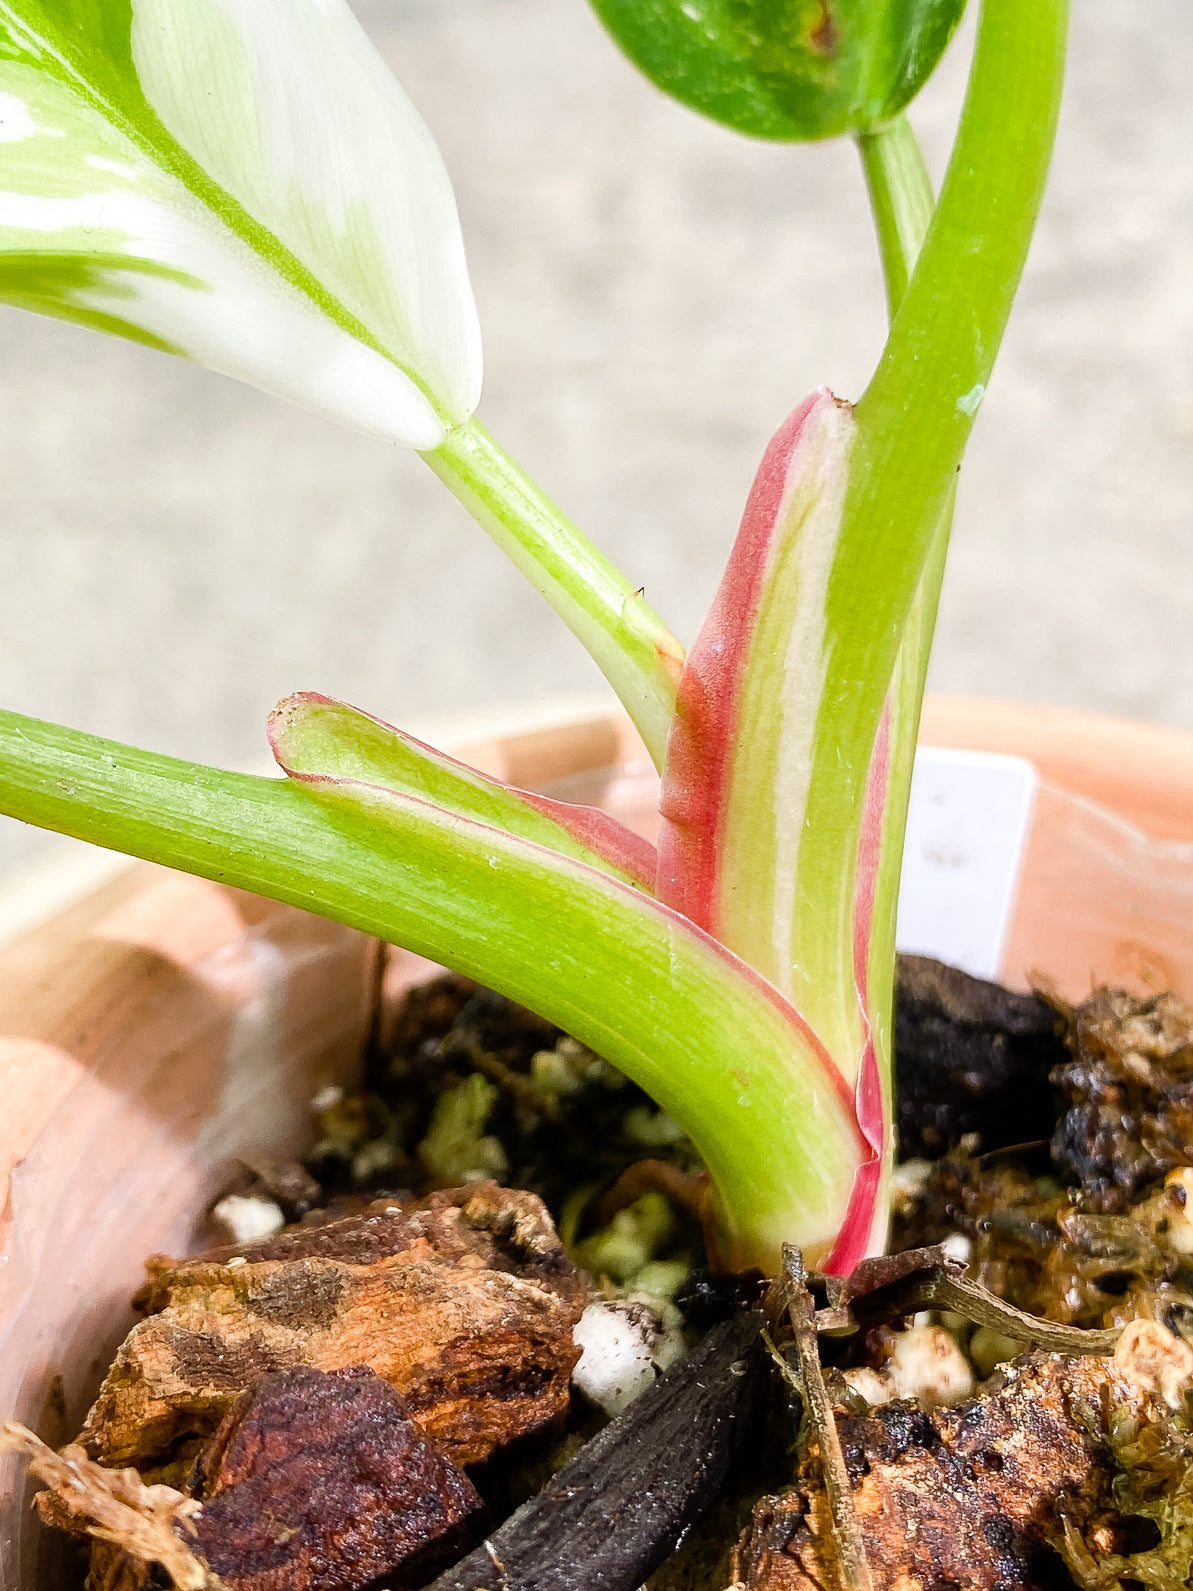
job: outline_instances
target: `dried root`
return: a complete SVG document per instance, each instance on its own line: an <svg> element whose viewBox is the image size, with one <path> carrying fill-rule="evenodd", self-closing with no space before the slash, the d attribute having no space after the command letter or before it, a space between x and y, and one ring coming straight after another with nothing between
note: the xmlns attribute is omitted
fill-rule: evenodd
<svg viewBox="0 0 1193 1591"><path fill-rule="evenodd" d="M144 1562L160 1564L179 1591L221 1591L220 1582L187 1547L182 1537L201 1505L166 1485L145 1486L134 1469L109 1470L89 1460L81 1447L70 1445L57 1454L31 1432L13 1421L0 1425L0 1452L13 1452L28 1458L30 1472L48 1487L62 1523L118 1548Z"/></svg>

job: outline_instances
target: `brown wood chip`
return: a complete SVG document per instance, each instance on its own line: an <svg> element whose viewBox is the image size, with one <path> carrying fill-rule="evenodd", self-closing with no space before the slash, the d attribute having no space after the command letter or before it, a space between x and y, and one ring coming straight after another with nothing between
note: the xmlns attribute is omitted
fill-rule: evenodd
<svg viewBox="0 0 1193 1591"><path fill-rule="evenodd" d="M303 1364L327 1371L365 1364L398 1390L415 1418L460 1463L479 1462L509 1443L553 1426L568 1408L570 1372L579 1354L571 1334L587 1299L586 1282L567 1258L542 1201L489 1183L438 1194L415 1206L380 1200L361 1215L320 1226L303 1226L255 1244L225 1248L184 1262L155 1261L140 1303L151 1312L123 1343L80 1437L92 1457L114 1468L128 1464L179 1484L198 1451L241 1394L263 1376Z"/></svg>

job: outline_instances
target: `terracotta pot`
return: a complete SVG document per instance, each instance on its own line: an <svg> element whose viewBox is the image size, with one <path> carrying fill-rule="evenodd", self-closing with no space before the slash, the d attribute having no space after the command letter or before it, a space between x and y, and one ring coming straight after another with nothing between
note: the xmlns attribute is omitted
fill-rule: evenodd
<svg viewBox="0 0 1193 1591"><path fill-rule="evenodd" d="M1096 984L1111 983L1143 993L1171 989L1193 1000L1193 734L1063 709L962 698L935 698L927 701L921 727L921 743L1017 754L1034 763L1041 777L1001 976L1005 983L1025 988L1032 973L1040 973L1069 998L1080 999Z"/></svg>
<svg viewBox="0 0 1193 1591"><path fill-rule="evenodd" d="M110 1350L129 1325L128 1302L148 1253L183 1251L231 1156L293 1152L303 1141L311 1095L325 1083L350 1079L373 1002L377 967L372 944L356 933L219 886L139 865L0 954L0 1407L59 1442L78 1427ZM1193 735L1049 709L950 699L927 704L922 739L930 744L1015 752L1034 760L1042 777L1003 975L1021 985L1035 968L1077 998L1096 980L1193 994ZM603 709L576 720L453 739L456 754L511 782L602 805L648 835L655 821L655 776L627 721ZM47 1584L24 1494L0 1468L0 1586ZM386 977L390 988L420 975L415 958L398 956Z"/></svg>

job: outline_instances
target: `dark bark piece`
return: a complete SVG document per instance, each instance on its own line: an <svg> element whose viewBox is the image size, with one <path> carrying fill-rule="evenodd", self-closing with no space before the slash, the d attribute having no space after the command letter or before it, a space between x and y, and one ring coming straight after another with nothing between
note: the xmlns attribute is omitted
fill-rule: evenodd
<svg viewBox="0 0 1193 1591"><path fill-rule="evenodd" d="M769 1279L759 1270L738 1274L729 1274L694 1267L675 1296L675 1302L694 1331L702 1333L743 1311L759 1306L769 1286Z"/></svg>
<svg viewBox="0 0 1193 1591"><path fill-rule="evenodd" d="M191 1488L204 1506L193 1522L195 1548L228 1591L357 1591L381 1578L393 1587L417 1584L468 1547L476 1536L483 1505L470 1481L409 1417L399 1394L371 1371L358 1367L327 1373L304 1367L264 1378L238 1402L196 1465Z"/></svg>
<svg viewBox="0 0 1193 1591"><path fill-rule="evenodd" d="M1049 1137L1057 1120L1056 1097L1047 1082L1052 1069L1064 1063L1063 1018L1039 996L1015 993L924 957L900 956L897 962L894 1039L898 1139L902 1158L935 1157L958 1144L966 1134L978 1132L985 1150Z"/></svg>
<svg viewBox="0 0 1193 1591"><path fill-rule="evenodd" d="M329 1371L365 1363L401 1393L415 1419L462 1464L484 1461L500 1448L558 1425L568 1409L570 1373L579 1355L571 1334L587 1300L587 1282L568 1259L543 1204L532 1195L481 1183L407 1206L380 1200L361 1215L184 1261L156 1261L141 1301L152 1312L123 1343L80 1437L95 1458L111 1466L131 1465L176 1484L238 1397L263 1376L302 1364Z"/></svg>
<svg viewBox="0 0 1193 1591"><path fill-rule="evenodd" d="M1058 1066L1053 1075L1068 1104L1056 1127L1052 1146L1054 1162L1081 1186L1084 1209L1109 1213L1123 1210L1141 1191L1160 1182L1172 1169L1193 1165L1193 1008L1169 993L1142 1002L1122 990L1100 989L1075 1012L1070 1058Z"/></svg>
<svg viewBox="0 0 1193 1591"><path fill-rule="evenodd" d="M1026 1359L1007 1369L980 1396L952 1408L926 1413L913 1404L896 1402L864 1418L839 1414L837 1425L876 1591L1009 1591L1058 1591L1071 1585L1053 1544L1061 1536L1063 1517L1085 1536L1120 1528L1112 1490L1117 1470L1107 1437L1114 1413L1145 1420L1155 1411L1151 1398L1123 1376L1112 1359L1048 1356ZM823 1495L816 1486L817 1455L805 1451L793 1489L761 1500L739 1545L733 1572L744 1591L820 1591L838 1578Z"/></svg>
<svg viewBox="0 0 1193 1591"><path fill-rule="evenodd" d="M634 1591L675 1547L718 1495L730 1466L750 1430L768 1368L760 1345L761 1315L750 1312L716 1326L687 1359L667 1372L469 1557L435 1581L432 1591Z"/></svg>

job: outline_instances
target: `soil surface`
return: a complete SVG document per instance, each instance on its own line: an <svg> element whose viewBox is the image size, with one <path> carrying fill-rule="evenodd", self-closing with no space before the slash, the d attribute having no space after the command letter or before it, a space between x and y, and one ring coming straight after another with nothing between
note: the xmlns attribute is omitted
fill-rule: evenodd
<svg viewBox="0 0 1193 1591"><path fill-rule="evenodd" d="M140 1303L147 1317L126 1342L80 1439L92 1460L135 1467L127 1485L165 1483L180 1510L203 1504L195 1545L226 1591L374 1591L418 1585L484 1535L480 1548L435 1586L493 1585L631 1591L652 1567L651 1591L1180 1591L1193 1577L1193 1011L1169 996L1145 1002L1105 989L1077 1009L996 988L930 962L905 957L899 967L895 1032L900 1142L894 1249L944 1244L908 1267L945 1285L924 1307L890 1284L868 1296L810 1277L804 1317L776 1282L765 1297L772 1364L749 1358L770 1393L727 1405L695 1375L710 1327L756 1336L762 1278L718 1279L706 1270L698 1217L703 1171L692 1144L640 1089L576 1041L506 1000L450 974L414 990L371 1044L361 1091L314 1100L317 1144L305 1165L250 1166L212 1214L219 1247L186 1262L154 1261ZM1106 1343L1043 1353L999 1302L1073 1328L1130 1327L1112 1356ZM590 1369L588 1341L638 1332L633 1390L609 1387ZM143 1591L155 1572L104 1546L94 1556L90 1591ZM613 1517L566 1513L594 1487L588 1467L597 1431L620 1491ZM394 1507L368 1507L369 1476L405 1468ZM724 1429L704 1459L685 1453L683 1431ZM671 1514L635 1506L635 1491L670 1498ZM70 1527L69 1507L47 1497L42 1514ZM326 1483L302 1454L328 1450Z"/></svg>

